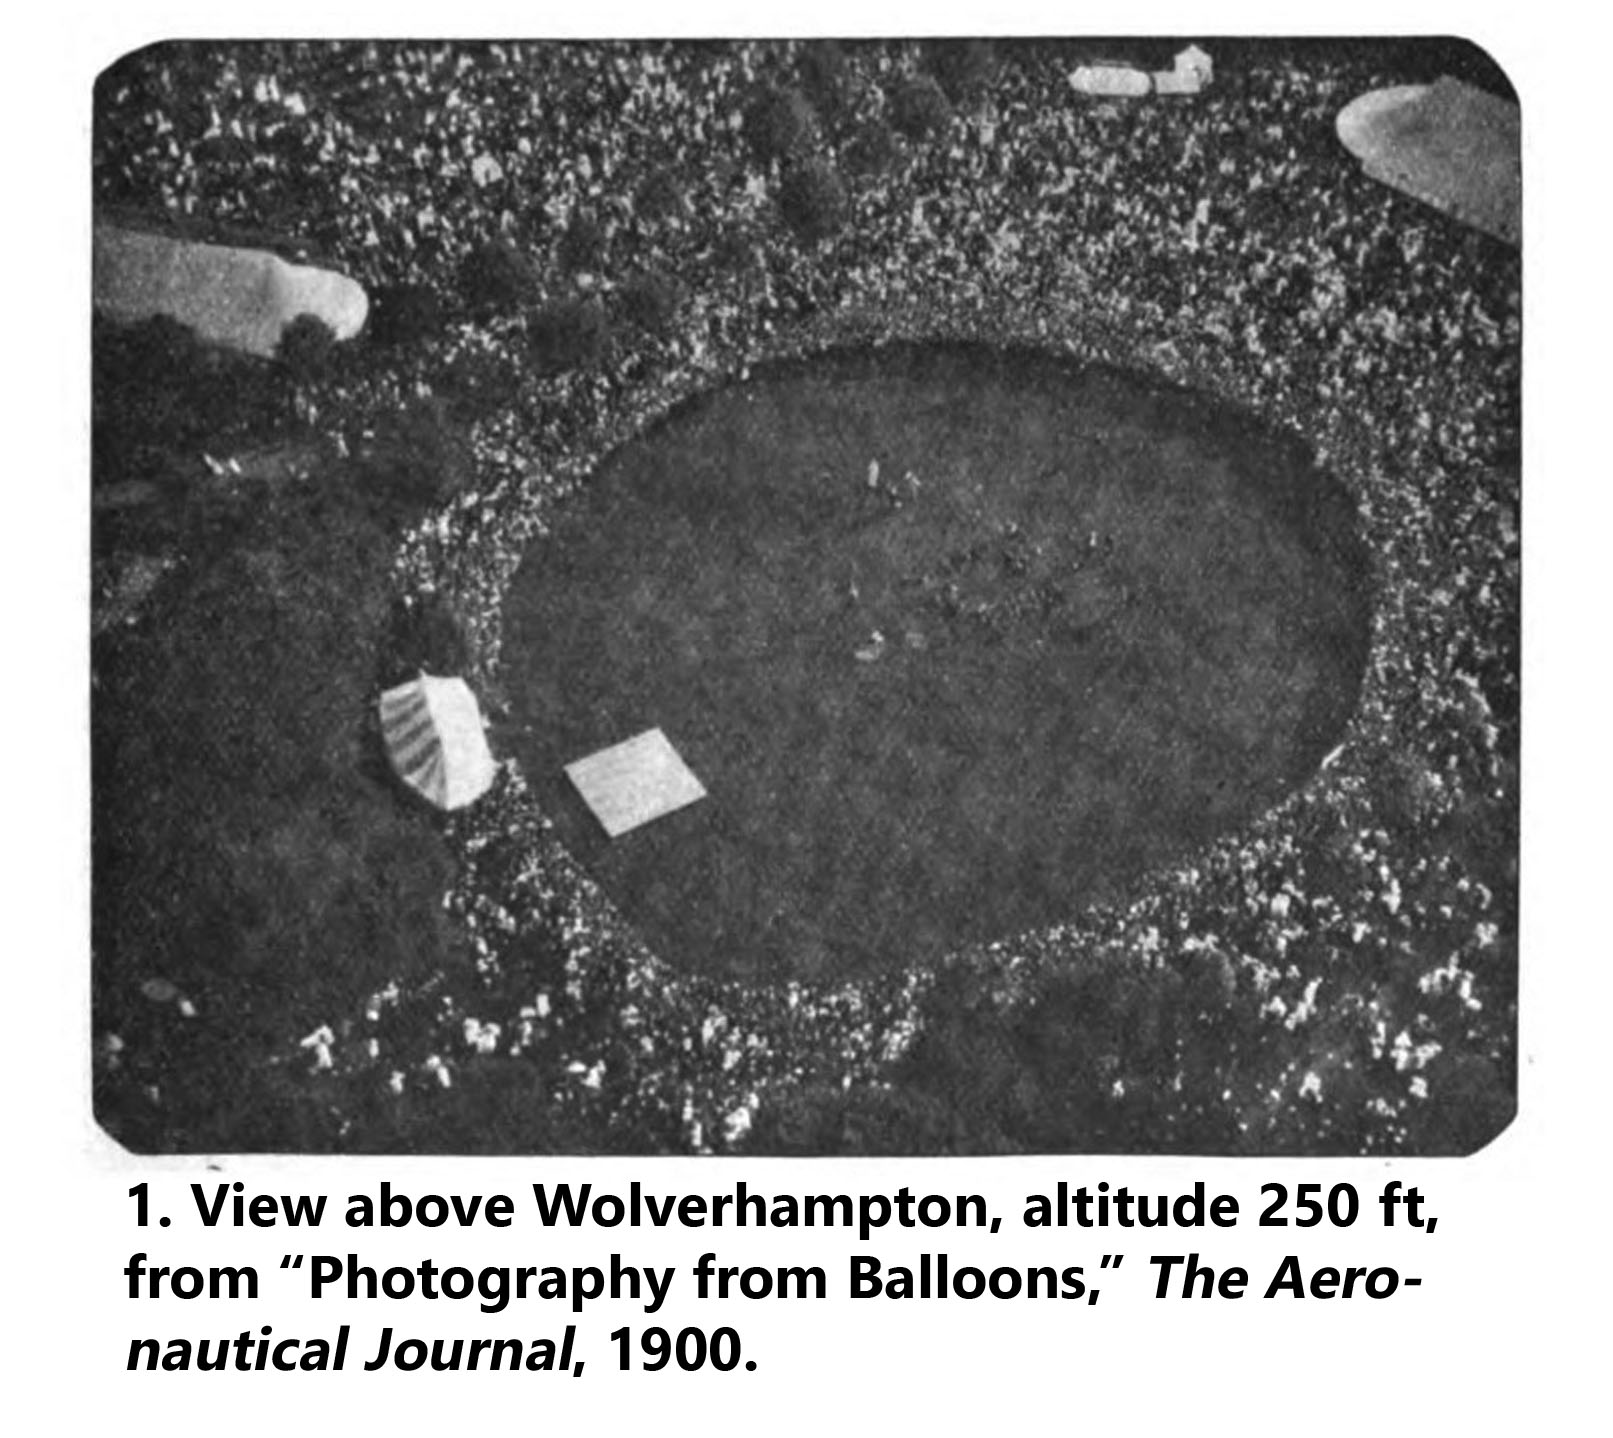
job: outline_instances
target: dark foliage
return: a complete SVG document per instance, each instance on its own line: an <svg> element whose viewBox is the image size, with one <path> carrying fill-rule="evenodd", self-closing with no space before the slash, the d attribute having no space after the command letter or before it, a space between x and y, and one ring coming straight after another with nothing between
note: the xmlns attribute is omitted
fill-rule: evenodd
<svg viewBox="0 0 1613 1438"><path fill-rule="evenodd" d="M332 328L317 316L305 313L297 316L283 328L276 355L296 382L304 383L328 377L336 363L338 342Z"/></svg>
<svg viewBox="0 0 1613 1438"><path fill-rule="evenodd" d="M424 342L436 336L441 330L444 319L443 308L435 292L424 285L381 286L372 292L367 334L372 343L385 348L404 347Z"/></svg>
<svg viewBox="0 0 1613 1438"><path fill-rule="evenodd" d="M350 1139L340 1147L364 1153L490 1155L531 1152L585 1154L607 1151L645 1153L655 1148L642 1138L620 1144L595 1118L554 1102L555 1077L527 1061L495 1054L477 1057L458 1066L453 1088L416 1089L406 1098L392 1096L373 1082L344 1085L342 1111L352 1119L357 1141Z"/></svg>
<svg viewBox="0 0 1613 1438"><path fill-rule="evenodd" d="M765 268L765 250L761 238L747 227L735 226L722 231L713 245L712 257L719 270L725 274L744 280L756 279Z"/></svg>
<svg viewBox="0 0 1613 1438"><path fill-rule="evenodd" d="M1428 1077L1431 1086L1437 1083L1449 1102L1422 1119L1416 1136L1420 1151L1432 1155L1459 1157L1471 1154L1500 1134L1517 1114L1516 1073L1488 1059L1473 1055L1454 1055L1437 1059ZM1516 963L1516 954L1508 956Z"/></svg>
<svg viewBox="0 0 1613 1438"><path fill-rule="evenodd" d="M871 1087L848 1090L838 1085L815 1085L778 1098L760 1108L745 1144L749 1152L787 1157L830 1156L885 1156L955 1152L953 1122L942 1100L907 1088Z"/></svg>
<svg viewBox="0 0 1613 1438"><path fill-rule="evenodd" d="M117 326L97 319L92 328L92 477L96 485L130 479L160 478L172 469L177 456L193 453L204 441L216 448L266 438L285 427L290 417L287 371L271 363L201 344L190 329L164 316L133 327Z"/></svg>
<svg viewBox="0 0 1613 1438"><path fill-rule="evenodd" d="M763 163L788 160L808 152L817 138L817 120L811 105L799 89L763 89L754 97L744 116L744 135L757 159Z"/></svg>
<svg viewBox="0 0 1613 1438"><path fill-rule="evenodd" d="M573 214L567 227L560 240L557 258L562 269L568 273L597 272L604 264L608 241L607 233L597 219L580 211Z"/></svg>
<svg viewBox="0 0 1613 1438"><path fill-rule="evenodd" d="M576 298L552 302L534 315L529 326L530 349L534 362L541 373L551 374L594 365L603 357L609 337L609 326L603 305L595 298Z"/></svg>
<svg viewBox="0 0 1613 1438"><path fill-rule="evenodd" d="M913 141L923 140L945 127L951 118L951 106L946 95L933 78L921 76L901 83L890 97L891 124L899 134Z"/></svg>
<svg viewBox="0 0 1613 1438"><path fill-rule="evenodd" d="M668 332L676 315L680 297L678 286L671 277L658 270L647 270L634 275L622 287L619 298L623 314L630 323L652 335L663 336Z"/></svg>
<svg viewBox="0 0 1613 1438"><path fill-rule="evenodd" d="M526 252L508 240L498 240L477 246L464 257L459 270L459 288L463 300L474 314L485 315L519 309L532 299L536 283L535 267Z"/></svg>
<svg viewBox="0 0 1613 1438"><path fill-rule="evenodd" d="M896 164L900 154L898 142L888 126L877 120L870 120L861 126L846 146L844 157L845 165L853 174L871 177L886 173Z"/></svg>
<svg viewBox="0 0 1613 1438"><path fill-rule="evenodd" d="M803 46L798 60L802 89L819 114L830 119L836 118L851 99L852 76L845 50L836 40L812 41Z"/></svg>
<svg viewBox="0 0 1613 1438"><path fill-rule="evenodd" d="M780 210L786 222L801 241L814 245L831 236L844 225L847 215L847 199L844 186L837 173L826 162L813 159L791 166L784 176L779 193Z"/></svg>
<svg viewBox="0 0 1613 1438"><path fill-rule="evenodd" d="M1172 1151L1169 1076L1160 1076L1160 1053L1176 1051L1185 1070L1206 1078L1225 1044L1251 1035L1233 1035L1230 1017L1218 1028L1205 1017L1227 1009L1219 972L1203 966L1185 973L1142 970L1128 960L1105 960L1082 971L1046 980L1036 1001L1004 1014L978 992L974 975L965 968L944 971L926 1006L927 1025L887 1088L851 1092L828 1086L798 1091L762 1107L746 1145L753 1151L787 1154L996 1154L1069 1151ZM1237 1147L1230 1117L1199 1114L1192 1141Z"/></svg>
<svg viewBox="0 0 1613 1438"><path fill-rule="evenodd" d="M379 681L382 687L391 687L416 677L422 671L437 675L463 675L469 664L469 646L461 619L452 603L438 594L419 596L401 596L393 601L381 647Z"/></svg>
<svg viewBox="0 0 1613 1438"><path fill-rule="evenodd" d="M667 170L657 169L648 176L637 192L634 201L634 211L641 218L651 222L682 217L687 211L688 205L682 188L676 178Z"/></svg>
<svg viewBox="0 0 1613 1438"><path fill-rule="evenodd" d="M146 368L159 368L182 374L203 367L208 354L190 328L167 315L157 315L136 325L121 326L96 317L92 331L94 357L99 365L95 376L111 382L138 377Z"/></svg>
<svg viewBox="0 0 1613 1438"><path fill-rule="evenodd" d="M927 68L953 103L963 104L978 98L997 78L999 62L994 46L989 41L981 39L946 39L928 42L924 48L924 58Z"/></svg>
<svg viewBox="0 0 1613 1438"><path fill-rule="evenodd" d="M382 426L356 457L354 469L358 487L375 513L394 526L409 522L424 510L443 503L468 485L474 474L474 460L463 432L443 400L433 397L416 401Z"/></svg>

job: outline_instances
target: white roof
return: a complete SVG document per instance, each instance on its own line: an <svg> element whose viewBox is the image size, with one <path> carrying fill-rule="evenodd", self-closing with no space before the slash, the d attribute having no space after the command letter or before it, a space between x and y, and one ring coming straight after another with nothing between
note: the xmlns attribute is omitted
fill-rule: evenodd
<svg viewBox="0 0 1613 1438"><path fill-rule="evenodd" d="M566 774L610 837L615 837L703 798L707 792L658 727L565 766Z"/></svg>
<svg viewBox="0 0 1613 1438"><path fill-rule="evenodd" d="M380 720L389 760L401 780L439 808L452 810L466 806L488 791L497 769L488 746L476 697L462 679L433 677L422 673L419 678L382 693L379 703Z"/></svg>
<svg viewBox="0 0 1613 1438"><path fill-rule="evenodd" d="M1197 94L1202 90L1204 81L1202 71L1179 67L1175 70L1154 72L1152 76L1155 94Z"/></svg>

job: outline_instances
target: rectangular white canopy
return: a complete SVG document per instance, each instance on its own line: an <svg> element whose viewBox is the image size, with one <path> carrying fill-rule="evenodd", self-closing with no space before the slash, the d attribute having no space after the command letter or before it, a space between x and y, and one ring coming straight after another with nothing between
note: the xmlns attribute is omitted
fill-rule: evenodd
<svg viewBox="0 0 1613 1438"><path fill-rule="evenodd" d="M706 791L658 727L565 766L566 775L612 839L705 797Z"/></svg>

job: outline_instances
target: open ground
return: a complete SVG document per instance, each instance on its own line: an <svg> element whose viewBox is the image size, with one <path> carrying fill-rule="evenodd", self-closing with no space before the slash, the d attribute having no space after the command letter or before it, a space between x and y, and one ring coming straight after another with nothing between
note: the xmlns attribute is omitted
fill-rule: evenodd
<svg viewBox="0 0 1613 1438"><path fill-rule="evenodd" d="M508 681L520 727L512 742L567 844L667 959L763 983L895 968L1064 919L1271 805L1313 770L1352 712L1366 648L1365 558L1343 488L1258 424L1166 387L1020 353L953 347L832 355L778 369L695 401L616 454L529 557L506 606ZM609 841L563 777L565 762L653 723L667 730L713 796L638 833Z"/></svg>

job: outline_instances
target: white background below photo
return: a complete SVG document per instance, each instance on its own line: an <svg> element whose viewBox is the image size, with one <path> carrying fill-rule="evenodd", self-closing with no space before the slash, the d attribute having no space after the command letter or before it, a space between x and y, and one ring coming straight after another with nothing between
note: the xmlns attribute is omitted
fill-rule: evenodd
<svg viewBox="0 0 1613 1438"><path fill-rule="evenodd" d="M91 76L120 53L161 36L217 33L218 10L190 2L88 18L72 6L15 27L7 128L15 250L11 414L21 420L7 576L13 676L25 702L9 705L9 751L18 758L8 859L13 1045L5 1199L7 1410L14 1432L436 1434L457 1429L607 1433L973 1433L1006 1428L1139 1433L1590 1432L1605 1424L1607 879L1601 654L1606 649L1605 302L1604 87L1574 74L1575 56L1601 53L1602 26L1581 9L1367 3L1303 16L1317 33L1464 33L1490 48L1521 91L1525 141L1527 612L1519 1119L1479 1156L1438 1161L1052 1159L887 1161L685 1160L140 1160L117 1152L88 1119L88 797L85 582L89 191L84 174ZM1274 5L1075 7L704 6L673 12L593 6L563 14L512 6L330 8L288 0L229 14L242 34L501 34L552 26L590 34L981 32L1196 33L1213 56L1215 33L1290 33L1299 12ZM573 1318L549 1303L496 1323L425 1300L355 1305L294 1299L284 1254L356 1251L371 1265L609 1263L677 1265L679 1286L660 1314L601 1301L577 1319L586 1375L362 1373L359 1352L383 1325L428 1336L545 1336ZM727 1192L741 1178L765 1193L980 1192L1005 1222L1000 1236L888 1229L865 1244L839 1230L542 1230L530 1218L530 1184L568 1181L677 1194ZM1098 1302L852 1300L844 1297L847 1255L866 1251L900 1263L937 1250L974 1264L1080 1263L1093 1280L1104 1252L1125 1255ZM1057 1231L1045 1240L1016 1224L1025 1197L1063 1180L1164 1194L1205 1187L1238 1195L1242 1217L1234 1231ZM125 1373L130 1336L321 1333L354 1322L354 1357L344 1374ZM340 1224L347 1196L385 1181L408 1192L511 1194L521 1217L509 1231L358 1232ZM645 1324L736 1328L757 1371L616 1373L610 1331ZM240 1179L253 1191L326 1193L331 1213L313 1235L201 1228L187 1186ZM689 1302L688 1270L709 1249L735 1265L822 1264L831 1286L824 1302ZM140 1250L154 1263L256 1264L265 1284L258 1304L127 1299L123 1266ZM1390 1264L1423 1282L1384 1301L1261 1300L1257 1291L1287 1252L1311 1265ZM1255 1227L1264 1182L1354 1184L1363 1211L1347 1233ZM1148 1254L1177 1251L1249 1270L1244 1300L1154 1300ZM1382 1229L1377 1196L1391 1179L1420 1188L1438 1232ZM129 1187L144 1180L176 1218L171 1230L135 1229Z"/></svg>

